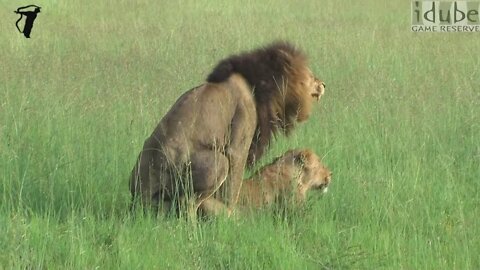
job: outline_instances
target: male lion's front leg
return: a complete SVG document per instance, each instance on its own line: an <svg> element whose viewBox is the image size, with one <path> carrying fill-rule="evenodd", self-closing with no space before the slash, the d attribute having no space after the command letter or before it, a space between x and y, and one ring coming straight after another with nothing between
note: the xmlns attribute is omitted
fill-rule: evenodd
<svg viewBox="0 0 480 270"><path fill-rule="evenodd" d="M240 194L240 190L243 182L243 176L248 154L248 151L250 147L256 126L256 112L255 108L251 102L247 102L239 105L231 124L231 133L230 144L227 151L227 156L229 160L229 178L227 183L222 188L222 196L227 196L227 197L228 207L234 211Z"/></svg>

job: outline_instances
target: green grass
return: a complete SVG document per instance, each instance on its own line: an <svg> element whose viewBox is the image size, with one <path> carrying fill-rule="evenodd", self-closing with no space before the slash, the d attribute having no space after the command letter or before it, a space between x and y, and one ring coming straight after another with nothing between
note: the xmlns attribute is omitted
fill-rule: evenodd
<svg viewBox="0 0 480 270"><path fill-rule="evenodd" d="M43 7L28 41L15 30L15 10L20 4L0 0L0 251L0 269L7 269L227 269L480 269L480 234L480 44L479 34L459 33L410 33L410 3L403 1L249 1L182 1L181 5L168 1L50 1L39 3ZM290 148L307 147L314 149L334 172L333 183L326 197L311 196L306 209L281 220L263 212L236 221L221 219L194 225L183 220L141 217L132 220L126 213L129 201L128 176L143 142L160 119L182 92L201 83L217 61L230 54L256 47L280 38L287 39L301 46L310 57L312 70L327 83L327 92L310 120L298 128L290 138L279 138L271 148L264 162Z"/></svg>

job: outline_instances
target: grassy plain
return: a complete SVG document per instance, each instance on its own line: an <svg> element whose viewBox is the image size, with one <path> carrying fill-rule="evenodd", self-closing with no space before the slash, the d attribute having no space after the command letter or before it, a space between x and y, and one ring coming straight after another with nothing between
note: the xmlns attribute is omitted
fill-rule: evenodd
<svg viewBox="0 0 480 270"><path fill-rule="evenodd" d="M44 1L29 41L16 31L14 10L21 4L0 0L0 212L0 268L7 269L321 269L480 269L480 38L475 33L414 33L410 31L410 1L192 1L111 1ZM143 142L163 115L182 92L201 83L218 60L230 54L260 46L276 39L287 39L301 46L309 55L313 71L327 83L327 92L309 122L300 126L290 138L276 140L264 162L292 147L310 147L323 156L323 160L334 172L333 183L326 197L311 196L306 209L280 220L264 212L236 221L221 219L196 225L177 219L130 218L125 211L129 203L128 176Z"/></svg>

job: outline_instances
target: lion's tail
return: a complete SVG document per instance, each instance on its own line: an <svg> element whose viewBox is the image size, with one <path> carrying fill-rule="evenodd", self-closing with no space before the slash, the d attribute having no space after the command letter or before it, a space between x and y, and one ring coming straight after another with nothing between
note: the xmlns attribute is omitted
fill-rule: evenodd
<svg viewBox="0 0 480 270"><path fill-rule="evenodd" d="M234 67L231 61L227 60L223 60L217 65L209 75L207 78L207 82L214 83L218 83L226 81L234 71Z"/></svg>

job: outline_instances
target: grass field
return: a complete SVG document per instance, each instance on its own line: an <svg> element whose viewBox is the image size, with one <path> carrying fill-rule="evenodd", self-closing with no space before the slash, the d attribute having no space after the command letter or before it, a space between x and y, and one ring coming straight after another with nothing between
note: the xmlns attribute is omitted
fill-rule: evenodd
<svg viewBox="0 0 480 270"><path fill-rule="evenodd" d="M0 269L344 269L480 269L480 39L476 33L411 33L410 28L410 2L406 1L198 1L111 1L41 1L42 8L28 41L13 26L18 17L12 11L23 4L0 0L0 251ZM221 218L198 225L172 218L129 217L126 212L129 203L128 176L143 142L160 119L182 92L202 83L210 70L222 57L262 45L277 39L287 39L303 48L309 56L313 72L326 82L327 90L312 118L297 129L291 137L278 139L262 162L266 162L290 148L307 147L314 149L334 172L333 182L326 196L311 196L305 209L280 219L264 211L235 221Z"/></svg>

